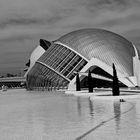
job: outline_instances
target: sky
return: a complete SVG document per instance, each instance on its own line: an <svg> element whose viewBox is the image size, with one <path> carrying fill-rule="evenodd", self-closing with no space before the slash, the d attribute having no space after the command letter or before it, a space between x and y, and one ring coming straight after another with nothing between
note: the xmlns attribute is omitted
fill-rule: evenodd
<svg viewBox="0 0 140 140"><path fill-rule="evenodd" d="M119 34L123 36L135 44L140 49L140 0L0 0L0 62L0 75L7 73L17 73L21 72L25 68L25 64L28 60L32 51L39 43L40 38L48 40L55 40L63 35L68 33L74 30L86 28L99 28L108 30Z"/></svg>

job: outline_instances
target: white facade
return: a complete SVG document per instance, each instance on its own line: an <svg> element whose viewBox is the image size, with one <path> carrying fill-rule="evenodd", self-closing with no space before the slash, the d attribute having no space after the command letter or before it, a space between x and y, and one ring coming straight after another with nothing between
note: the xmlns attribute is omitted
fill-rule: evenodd
<svg viewBox="0 0 140 140"><path fill-rule="evenodd" d="M31 70L35 63L40 57L41 56L42 56L45 51L41 46L37 46L33 51L31 54L30 59L30 65L27 71L24 76L25 77L26 77L30 70Z"/></svg>

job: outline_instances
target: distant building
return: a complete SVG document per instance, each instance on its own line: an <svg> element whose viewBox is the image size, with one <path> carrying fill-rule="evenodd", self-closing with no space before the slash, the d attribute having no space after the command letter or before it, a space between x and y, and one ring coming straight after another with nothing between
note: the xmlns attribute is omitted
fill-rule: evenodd
<svg viewBox="0 0 140 140"><path fill-rule="evenodd" d="M26 76L29 89L38 86L50 86L54 87L57 86L64 87L68 87L68 89L75 89L76 72L79 72L81 82L83 82L83 88L86 83L84 84L86 77L85 75L87 74L89 69L90 69L92 73L95 73L95 79L106 80L106 81L111 81L103 78L111 79L113 74L112 65L114 63L116 68L118 77L121 84L125 86L130 87L140 86L140 63L139 59L140 53L132 43L121 36L112 32L101 29L82 29L80 30L74 31L67 34L54 41L48 41L41 39L40 41L40 45L35 49L31 55L30 60L30 65L25 75Z"/></svg>

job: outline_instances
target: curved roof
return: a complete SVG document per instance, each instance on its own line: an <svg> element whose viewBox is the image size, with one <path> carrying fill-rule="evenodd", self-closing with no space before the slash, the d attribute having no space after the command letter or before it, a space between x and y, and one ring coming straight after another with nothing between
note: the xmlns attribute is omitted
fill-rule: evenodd
<svg viewBox="0 0 140 140"><path fill-rule="evenodd" d="M46 50L42 47L41 46L37 46L33 51L30 56L30 60L29 58L30 62L30 66L27 72L26 72L24 76L25 76L25 78L28 73L32 68L37 60L42 56L45 51Z"/></svg>
<svg viewBox="0 0 140 140"><path fill-rule="evenodd" d="M112 66L112 63L114 63L118 70L123 74L131 76L133 75L133 66L132 57L135 56L135 52L132 43L123 37L115 33L101 29L82 29L80 30L74 31L67 34L61 37L56 41L60 42L66 45L79 53L89 60L94 57L102 61L111 66Z"/></svg>

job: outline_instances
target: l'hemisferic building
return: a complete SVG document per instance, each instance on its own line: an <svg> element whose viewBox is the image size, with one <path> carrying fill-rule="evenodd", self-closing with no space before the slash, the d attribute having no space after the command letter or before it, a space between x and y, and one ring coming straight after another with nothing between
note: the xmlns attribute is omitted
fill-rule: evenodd
<svg viewBox="0 0 140 140"><path fill-rule="evenodd" d="M75 89L76 73L79 73L82 88L87 88L87 74L89 70L92 72L93 80L94 87L108 87L111 85L113 72L112 65L114 63L116 68L119 81L121 86L133 87L140 86L140 59L139 61L140 54L136 47L129 41L123 37L115 33L101 29L80 29L82 30L77 30L69 33L65 35L54 41L47 41L43 39L40 39L40 44L32 53L30 57L30 63L28 63L28 69L25 74L27 81L27 89L33 89L36 87L58 87L62 88Z"/></svg>

